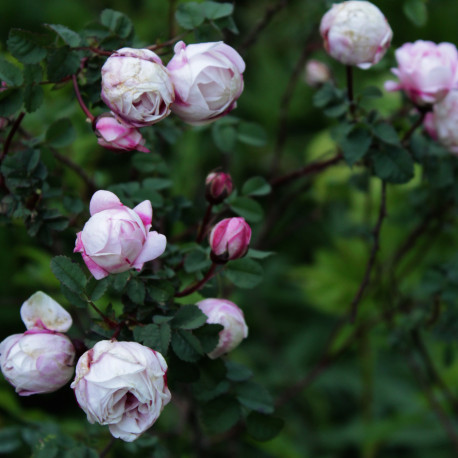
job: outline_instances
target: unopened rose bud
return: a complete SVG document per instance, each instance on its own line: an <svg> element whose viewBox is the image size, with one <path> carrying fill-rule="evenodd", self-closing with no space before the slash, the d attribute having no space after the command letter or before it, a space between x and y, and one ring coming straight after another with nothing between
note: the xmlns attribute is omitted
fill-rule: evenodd
<svg viewBox="0 0 458 458"><path fill-rule="evenodd" d="M209 241L211 249L211 257L214 262L223 263L243 257L247 253L251 237L251 228L242 217L226 218L219 222L212 230L209 237Z"/></svg>
<svg viewBox="0 0 458 458"><path fill-rule="evenodd" d="M112 54L102 67L102 88L101 97L114 114L126 122L136 127L151 125L161 120L170 114L170 105L174 99L174 89L166 68L162 64L160 57L148 49L122 48Z"/></svg>
<svg viewBox="0 0 458 458"><path fill-rule="evenodd" d="M406 43L396 50L395 54L398 66L391 71L399 78L399 82L389 81L385 82L385 89L389 91L403 90L410 99L417 105L435 104L444 98L455 85L458 68L458 51L452 43L443 43L437 44L433 42L419 40L413 43Z"/></svg>
<svg viewBox="0 0 458 458"><path fill-rule="evenodd" d="M155 423L166 404L172 399L166 380L167 365L162 355L136 342L121 342L104 340L97 343L93 348L82 355L77 364L75 379L71 386L74 390L78 403L87 415L87 419L92 424L96 422L102 425L109 425L110 433L115 437L131 443Z"/></svg>
<svg viewBox="0 0 458 458"><path fill-rule="evenodd" d="M98 144L105 148L113 150L138 151L147 153L150 152L144 145L145 141L138 129L122 121L117 119L111 113L105 113L96 118L94 125L94 131L98 138Z"/></svg>
<svg viewBox="0 0 458 458"><path fill-rule="evenodd" d="M330 68L324 63L320 61L312 59L307 62L305 68L305 80L308 85L314 88L316 88L331 80L332 77Z"/></svg>
<svg viewBox="0 0 458 458"><path fill-rule="evenodd" d="M206 186L205 196L207 200L210 204L216 205L224 201L231 193L233 188L231 175L226 173L220 172L211 172L207 177L205 182Z"/></svg>
<svg viewBox="0 0 458 458"><path fill-rule="evenodd" d="M243 311L235 304L229 300L213 298L209 298L201 301L196 304L208 318L206 323L213 324L220 324L225 328L219 332L219 341L215 349L207 355L212 359L215 359L226 353L231 351L239 345L242 340L248 336L248 328L245 321Z"/></svg>
<svg viewBox="0 0 458 458"><path fill-rule="evenodd" d="M55 391L62 387L71 379L74 370L75 350L69 338L62 334L48 330L35 328L29 330L22 334L11 335L0 343L0 365L2 373L9 383L15 387L18 394L24 396Z"/></svg>
<svg viewBox="0 0 458 458"><path fill-rule="evenodd" d="M390 45L392 37L392 31L382 12L372 3L365 1L346 1L335 5L323 16L320 26L320 33L323 38L325 50L336 60L346 65L355 65L361 68L366 69L379 62Z"/></svg>
<svg viewBox="0 0 458 458"><path fill-rule="evenodd" d="M434 105L433 120L438 142L453 154L458 154L458 90L453 90L441 101Z"/></svg>
<svg viewBox="0 0 458 458"><path fill-rule="evenodd" d="M40 291L38 291L25 301L21 307L20 312L21 317L27 329L38 328L46 329L51 331L66 332L72 326L72 319L70 314L58 303L48 295Z"/></svg>
<svg viewBox="0 0 458 458"><path fill-rule="evenodd" d="M90 211L91 217L86 223L82 231L78 232L74 252L81 252L83 259L91 273L97 280L105 277L110 273L117 273L124 272L132 268L141 270L145 262L155 259L164 252L166 245L166 236L150 230L152 223L152 209L150 200L145 200L133 209L124 206L116 195L108 191L100 190L93 195L90 204Z"/></svg>
<svg viewBox="0 0 458 458"><path fill-rule="evenodd" d="M186 45L181 41L175 45L174 50L175 54L168 64L167 68L175 88L176 99L172 106L172 111L184 121L190 124L199 125L211 122L225 115L236 107L236 100L240 97L244 86L242 73L245 69L245 64L241 56L231 47L222 42L214 42Z"/></svg>

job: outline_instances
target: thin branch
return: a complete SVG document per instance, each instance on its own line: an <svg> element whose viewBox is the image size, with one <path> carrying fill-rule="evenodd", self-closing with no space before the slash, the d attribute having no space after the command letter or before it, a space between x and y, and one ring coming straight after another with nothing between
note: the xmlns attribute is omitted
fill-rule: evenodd
<svg viewBox="0 0 458 458"><path fill-rule="evenodd" d="M358 310L358 305L362 298L364 292L369 283L372 270L374 266L377 252L379 248L380 231L386 214L386 182L382 181L381 194L381 201L378 219L376 224L372 232L373 236L373 243L369 258L366 267L365 273L359 288L354 298L351 303L350 321L354 323Z"/></svg>
<svg viewBox="0 0 458 458"><path fill-rule="evenodd" d="M188 34L186 33L182 33L178 35L173 37L168 40L161 43L157 43L149 46L145 49L149 49L154 51L174 44L182 38L183 38Z"/></svg>
<svg viewBox="0 0 458 458"><path fill-rule="evenodd" d="M420 111L420 115L417 119L416 121L411 127L404 135L401 141L402 145L406 145L408 141L417 128L421 126L427 113L430 111L430 108L417 107Z"/></svg>
<svg viewBox="0 0 458 458"><path fill-rule="evenodd" d="M210 220L213 206L212 204L208 204L204 217L197 236L196 241L197 243L201 243L203 240L206 234L208 226L209 220Z"/></svg>
<svg viewBox="0 0 458 458"><path fill-rule="evenodd" d="M120 324L112 320L107 316L106 316L87 296L86 299L89 304L103 320L111 329L115 329L117 330L120 326Z"/></svg>
<svg viewBox="0 0 458 458"><path fill-rule="evenodd" d="M217 264L213 263L212 264L209 270L202 280L201 280L195 284L190 286L182 291L175 294L175 297L183 297L191 294L198 290L214 276Z"/></svg>
<svg viewBox="0 0 458 458"><path fill-rule="evenodd" d="M324 161L311 163L298 170L273 179L270 182L271 186L275 187L284 185L295 179L308 175L317 173L339 162L344 157L340 153L329 159Z"/></svg>
<svg viewBox="0 0 458 458"><path fill-rule="evenodd" d="M21 112L16 119L10 130L9 134L5 141L2 153L0 157L0 163L2 162L4 158L7 154L13 138L19 127L25 115L25 112Z"/></svg>
<svg viewBox="0 0 458 458"><path fill-rule="evenodd" d="M115 442L115 438L113 437L111 437L108 443L104 448L99 454L99 458L104 458L108 453L111 449Z"/></svg>
<svg viewBox="0 0 458 458"><path fill-rule="evenodd" d="M79 89L76 75L72 75L72 79L73 83L74 91L80 106L83 111L90 120L92 122L93 122L95 118L94 117L85 104L81 96Z"/></svg>
<svg viewBox="0 0 458 458"><path fill-rule="evenodd" d="M354 99L353 80L353 68L351 65L347 65L346 68L346 80L347 84L348 98L350 106L350 113L352 118L356 121L356 107Z"/></svg>

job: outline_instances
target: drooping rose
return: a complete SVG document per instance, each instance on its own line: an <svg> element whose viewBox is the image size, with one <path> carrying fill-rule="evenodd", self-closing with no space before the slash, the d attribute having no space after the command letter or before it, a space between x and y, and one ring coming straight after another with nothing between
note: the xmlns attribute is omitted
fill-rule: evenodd
<svg viewBox="0 0 458 458"><path fill-rule="evenodd" d="M219 341L215 349L207 355L212 359L217 358L224 354L229 352L239 345L242 340L248 336L248 328L246 324L242 310L235 304L229 300L213 298L209 298L201 301L196 304L208 318L206 323L217 324L221 324L224 328L219 335Z"/></svg>
<svg viewBox="0 0 458 458"><path fill-rule="evenodd" d="M138 129L116 118L111 113L105 113L96 118L94 125L94 131L98 138L98 144L105 148L113 150L138 151L147 153L150 152L144 145L145 141Z"/></svg>
<svg viewBox="0 0 458 458"><path fill-rule="evenodd" d="M16 388L16 392L23 397L35 394L54 392L66 384L72 377L74 370L75 350L69 338L60 333L44 329L32 328L22 334L15 334L8 337L0 343L0 367L3 374L10 384Z"/></svg>
<svg viewBox="0 0 458 458"><path fill-rule="evenodd" d="M225 262L243 257L247 253L251 237L251 228L242 216L224 219L214 226L210 234L209 239L211 250L211 257L214 262Z"/></svg>
<svg viewBox="0 0 458 458"><path fill-rule="evenodd" d="M244 86L242 73L245 69L245 64L241 56L231 47L222 42L215 42L186 45L181 41L175 45L174 50L175 54L167 66L170 76L175 88L175 101L172 106L172 112L189 124L198 125L209 123L225 115L236 107L236 100L240 97Z"/></svg>
<svg viewBox="0 0 458 458"><path fill-rule="evenodd" d="M133 268L141 270L145 262L153 260L164 252L166 245L166 237L154 231L149 232L152 221L152 211L151 202L146 200L131 209L122 204L118 197L109 191L102 190L96 192L93 196L90 203L90 211L91 217L86 223L82 231L78 232L74 252L81 252L83 259L93 276L97 279L105 278L109 273L120 273Z"/></svg>
<svg viewBox="0 0 458 458"><path fill-rule="evenodd" d="M173 86L168 73L159 56L147 49L122 48L113 53L107 60L102 68L102 86L101 97L114 114L126 122L136 127L151 125L161 120L170 114L170 106L174 99L174 93Z"/></svg>
<svg viewBox="0 0 458 458"><path fill-rule="evenodd" d="M121 342L104 340L97 343L93 348L82 355L77 364L75 379L71 386L74 390L78 403L87 415L88 422L109 425L110 432L114 436L128 442L135 440L155 423L166 404L170 401L171 397L166 378L167 365L162 355L136 342Z"/></svg>
<svg viewBox="0 0 458 458"><path fill-rule="evenodd" d="M336 60L346 65L355 65L361 68L366 69L379 62L386 52L390 45L392 37L392 31L383 13L374 5L367 1L346 1L334 5L322 18L320 26L320 33L323 38L325 50Z"/></svg>
<svg viewBox="0 0 458 458"><path fill-rule="evenodd" d="M437 44L430 41L419 40L413 43L406 43L395 51L398 67L391 70L399 78L399 82L389 81L385 82L385 89L389 91L403 90L406 94L415 104L420 105L434 104L443 99L456 84L458 65L458 51L452 43L443 43Z"/></svg>

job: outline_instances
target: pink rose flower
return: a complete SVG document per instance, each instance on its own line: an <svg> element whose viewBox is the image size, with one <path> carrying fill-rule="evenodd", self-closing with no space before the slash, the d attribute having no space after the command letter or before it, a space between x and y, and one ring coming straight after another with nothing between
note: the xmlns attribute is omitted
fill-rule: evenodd
<svg viewBox="0 0 458 458"><path fill-rule="evenodd" d="M166 404L172 399L166 380L167 365L162 355L138 343L132 342L121 342L104 340L97 343L93 348L82 355L77 364L75 379L71 385L75 392L76 397L79 404L86 414L89 422L109 426L110 433L115 437L131 443L155 423Z"/></svg>
<svg viewBox="0 0 458 458"><path fill-rule="evenodd" d="M16 392L21 396L27 396L35 394L54 392L63 386L71 379L74 369L75 350L69 338L60 333L44 329L32 328L24 333L11 335L0 343L0 368L7 381L16 388Z"/></svg>
<svg viewBox="0 0 458 458"><path fill-rule="evenodd" d="M214 205L218 204L224 201L231 193L233 188L232 179L230 175L226 173L220 172L211 172L206 178L205 182L206 186L205 195L208 202Z"/></svg>
<svg viewBox="0 0 458 458"><path fill-rule="evenodd" d="M311 87L315 88L319 87L328 81L330 81L332 77L330 68L326 64L322 62L317 60L312 59L307 62L305 68L305 80L307 84Z"/></svg>
<svg viewBox="0 0 458 458"><path fill-rule="evenodd" d="M456 48L453 44L447 43L436 44L430 41L419 40L413 43L406 43L394 52L399 66L391 71L399 78L399 82L389 81L385 82L385 89L389 91L403 90L412 101L418 105L434 104L443 99L456 84L458 63L458 53Z"/></svg>
<svg viewBox="0 0 458 458"><path fill-rule="evenodd" d="M430 124L429 133L434 138L431 134L435 134L438 141L445 148L452 153L458 155L458 131L457 127L458 123L458 90L453 90L441 101L434 105L434 109L432 117L428 121ZM434 127L435 132L433 130Z"/></svg>
<svg viewBox="0 0 458 458"><path fill-rule="evenodd" d="M130 151L135 150L147 153L151 151L142 145L144 145L145 141L138 129L122 121L117 119L111 113L105 113L96 118L94 125L94 129L98 139L98 144L105 148L113 150L123 150Z"/></svg>
<svg viewBox="0 0 458 458"><path fill-rule="evenodd" d="M173 86L166 69L162 64L160 57L148 49L122 48L112 54L102 67L102 85L101 98L115 115L134 127L140 127L154 124L166 117L170 114L170 105L174 99L174 93Z"/></svg>
<svg viewBox="0 0 458 458"><path fill-rule="evenodd" d="M230 352L239 345L242 340L248 336L248 328L245 321L243 311L235 304L229 300L213 298L209 298L201 301L196 304L208 318L206 323L215 324L220 324L225 328L219 332L219 341L215 349L207 355L212 359L215 359L226 353Z"/></svg>
<svg viewBox="0 0 458 458"><path fill-rule="evenodd" d="M242 73L245 69L245 64L241 56L231 47L222 42L215 42L186 45L181 41L175 45L174 50L175 54L168 64L167 68L175 88L175 101L172 106L172 111L184 121L190 124L199 125L211 122L225 115L236 107L236 100L240 97L244 86Z"/></svg>
<svg viewBox="0 0 458 458"><path fill-rule="evenodd" d="M247 253L251 237L251 228L242 217L226 218L219 222L212 230L209 237L209 241L211 249L211 257L213 261L222 263L243 257Z"/></svg>
<svg viewBox="0 0 458 458"><path fill-rule="evenodd" d="M323 16L320 26L320 32L324 42L325 50L336 60L346 65L355 65L363 69L367 69L381 60L390 45L392 37L392 31L382 12L372 3L365 1L348 1L336 4Z"/></svg>
<svg viewBox="0 0 458 458"><path fill-rule="evenodd" d="M154 231L150 232L152 220L152 209L150 201L145 200L133 209L124 206L116 195L108 191L102 190L96 192L93 196L90 203L90 211L91 217L85 225L82 231L78 232L74 252L81 252L83 259L93 276L97 279L105 278L109 273L119 273L133 268L141 270L145 262L155 259L164 252L166 245L166 237Z"/></svg>

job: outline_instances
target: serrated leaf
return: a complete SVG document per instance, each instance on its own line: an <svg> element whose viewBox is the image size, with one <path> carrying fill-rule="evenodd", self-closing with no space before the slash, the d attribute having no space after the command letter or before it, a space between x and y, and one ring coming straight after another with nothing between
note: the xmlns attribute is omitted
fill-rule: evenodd
<svg viewBox="0 0 458 458"><path fill-rule="evenodd" d="M195 362L199 360L204 353L200 341L189 331L180 329L173 333L171 343L173 350L178 358L184 361L189 362Z"/></svg>
<svg viewBox="0 0 458 458"><path fill-rule="evenodd" d="M225 273L228 279L237 286L244 289L249 289L255 287L263 281L263 270L259 263L249 258L245 258L229 262L226 268Z"/></svg>
<svg viewBox="0 0 458 458"><path fill-rule="evenodd" d="M133 25L130 19L124 14L118 11L110 9L106 9L102 11L100 18L101 23L105 26L115 34L122 38L127 38L133 31Z"/></svg>
<svg viewBox="0 0 458 458"><path fill-rule="evenodd" d="M24 93L24 105L27 112L31 113L37 110L41 106L43 102L44 96L43 87L36 85L31 86L26 86Z"/></svg>
<svg viewBox="0 0 458 458"><path fill-rule="evenodd" d="M69 258L65 256L56 256L51 261L51 269L58 280L73 292L78 293L78 294L84 290L87 282L87 278L79 265L75 263Z"/></svg>
<svg viewBox="0 0 458 458"><path fill-rule="evenodd" d="M175 290L172 284L168 282L164 281L156 281L156 282L148 284L147 290L152 300L162 303L167 301L174 296Z"/></svg>
<svg viewBox="0 0 458 458"><path fill-rule="evenodd" d="M164 355L166 354L170 342L171 336L171 330L168 324L165 323L160 325L154 324L149 324L145 326L136 326L133 331L135 341L139 342L159 352Z"/></svg>
<svg viewBox="0 0 458 458"><path fill-rule="evenodd" d="M6 117L11 115L18 111L22 107L24 92L22 88L11 88L0 92L0 117Z"/></svg>
<svg viewBox="0 0 458 458"><path fill-rule="evenodd" d="M382 122L375 125L372 129L374 135L383 142L392 145L397 146L401 146L400 140L396 131L390 124Z"/></svg>
<svg viewBox="0 0 458 458"><path fill-rule="evenodd" d="M142 281L137 278L132 278L127 285L127 289L126 291L129 298L136 304L143 305L145 301L146 290L145 285Z"/></svg>
<svg viewBox="0 0 458 458"><path fill-rule="evenodd" d="M369 130L365 126L357 125L347 135L340 139L339 144L342 149L344 157L348 164L351 165L363 158L368 152L372 142L372 137Z"/></svg>
<svg viewBox="0 0 458 458"><path fill-rule="evenodd" d="M233 152L236 146L237 140L237 130L233 123L225 121L223 122L215 122L212 127L212 137L214 142L216 146L220 151L228 153Z"/></svg>
<svg viewBox="0 0 458 458"><path fill-rule="evenodd" d="M48 129L46 133L46 140L49 145L56 148L60 148L68 145L72 143L76 137L76 133L71 122L68 118L64 118L58 120L51 125Z"/></svg>
<svg viewBox="0 0 458 458"><path fill-rule="evenodd" d="M259 203L250 197L240 196L232 200L230 204L230 208L237 214L245 218L248 222L255 223L262 221L264 214L263 209Z"/></svg>
<svg viewBox="0 0 458 458"><path fill-rule="evenodd" d="M28 31L19 29L11 29L9 35L7 42L8 48L12 55L25 64L36 64L43 60L47 56L47 51L44 45L43 37Z"/></svg>
<svg viewBox="0 0 458 458"><path fill-rule="evenodd" d="M23 82L23 75L21 70L15 65L7 61L2 57L0 57L0 80L4 81L9 87L20 86Z"/></svg>
<svg viewBox="0 0 458 458"><path fill-rule="evenodd" d="M241 415L238 403L230 396L221 396L209 402L202 406L201 415L202 422L209 433L216 434L225 432L234 426L239 420Z"/></svg>
<svg viewBox="0 0 458 458"><path fill-rule="evenodd" d="M249 179L245 182L242 188L242 194L246 195L257 196L261 196L269 194L271 191L271 186L266 179L260 176L256 176Z"/></svg>
<svg viewBox="0 0 458 458"><path fill-rule="evenodd" d="M110 281L107 277L100 280L96 280L95 278L91 278L87 284L86 289L86 293L91 301L96 301L100 299L105 293L108 287Z"/></svg>
<svg viewBox="0 0 458 458"><path fill-rule="evenodd" d="M184 263L184 270L188 273L193 273L199 271L205 270L209 268L211 264L207 254L200 249L196 249L187 254Z"/></svg>
<svg viewBox="0 0 458 458"><path fill-rule="evenodd" d="M197 329L193 332L195 336L199 339L204 353L209 353L215 349L219 342L219 333L224 329L222 325L218 324L205 324L205 325Z"/></svg>
<svg viewBox="0 0 458 458"><path fill-rule="evenodd" d="M240 382L245 381L252 377L253 375L252 371L246 367L238 363L232 361L226 360L225 363L227 370L226 377L230 380L236 382Z"/></svg>
<svg viewBox="0 0 458 458"><path fill-rule="evenodd" d="M81 294L74 292L69 289L63 284L61 283L60 287L61 291L65 297L70 303L76 307L81 308L86 308L88 304L87 300L81 297Z"/></svg>
<svg viewBox="0 0 458 458"><path fill-rule="evenodd" d="M80 56L77 51L73 51L68 47L64 47L58 48L48 55L46 63L48 79L53 82L59 82L64 78L71 75L76 74L80 67Z"/></svg>
<svg viewBox="0 0 458 458"><path fill-rule="evenodd" d="M63 25L57 24L45 24L46 27L52 30L58 34L63 40L67 44L72 47L78 47L81 43L81 38L79 34L74 31Z"/></svg>
<svg viewBox="0 0 458 458"><path fill-rule="evenodd" d="M113 289L117 292L121 292L125 287L130 277L130 273L127 271L128 272L123 272L118 274L110 275L109 280L110 278L110 283Z"/></svg>
<svg viewBox="0 0 458 458"><path fill-rule="evenodd" d="M272 413L274 410L273 400L271 396L263 386L251 381L247 381L236 385L235 390L236 396L240 403L249 409L257 411L261 413L268 414Z"/></svg>
<svg viewBox="0 0 458 458"><path fill-rule="evenodd" d="M203 23L205 19L205 15L203 9L201 5L195 2L191 2L187 3L180 3L176 11L175 17L179 25L185 29L192 30L199 26Z"/></svg>
<svg viewBox="0 0 458 458"><path fill-rule="evenodd" d="M201 5L206 18L212 20L218 19L232 15L234 8L233 4L229 3L219 3L212 1L204 1Z"/></svg>
<svg viewBox="0 0 458 458"><path fill-rule="evenodd" d="M409 181L414 175L414 163L408 151L402 148L396 147L385 147L383 150L374 152L372 156L374 167L374 171L377 176L383 180L394 183L404 183Z"/></svg>
<svg viewBox="0 0 458 458"><path fill-rule="evenodd" d="M265 130L259 124L248 122L240 122L237 131L237 137L240 142L257 147L261 147L265 145L267 141L267 135Z"/></svg>
<svg viewBox="0 0 458 458"><path fill-rule="evenodd" d="M207 317L196 305L187 305L181 307L176 313L174 318L171 322L171 325L176 328L187 329L189 330L198 328L205 324Z"/></svg>
<svg viewBox="0 0 458 458"><path fill-rule="evenodd" d="M247 425L247 430L248 434L256 440L261 441L267 441L272 439L279 434L284 425L284 421L276 417L270 415L266 415L256 412L251 412L248 416L246 421Z"/></svg>

